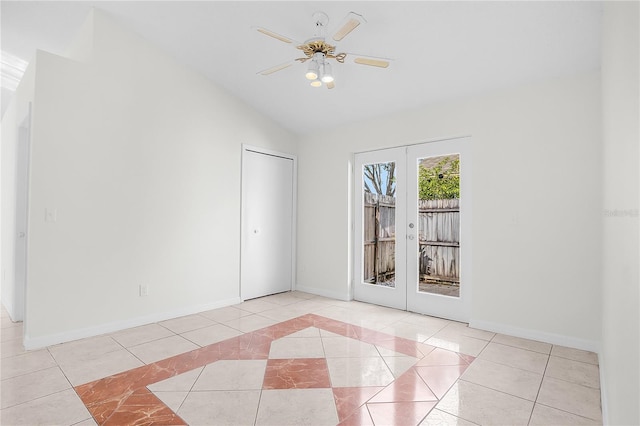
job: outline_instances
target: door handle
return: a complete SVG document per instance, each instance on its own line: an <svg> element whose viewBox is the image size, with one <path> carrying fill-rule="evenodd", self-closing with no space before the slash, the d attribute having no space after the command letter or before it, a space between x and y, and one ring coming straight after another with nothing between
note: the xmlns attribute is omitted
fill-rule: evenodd
<svg viewBox="0 0 640 426"><path fill-rule="evenodd" d="M415 238L414 235L408 235L408 239L411 240L413 240Z"/></svg>

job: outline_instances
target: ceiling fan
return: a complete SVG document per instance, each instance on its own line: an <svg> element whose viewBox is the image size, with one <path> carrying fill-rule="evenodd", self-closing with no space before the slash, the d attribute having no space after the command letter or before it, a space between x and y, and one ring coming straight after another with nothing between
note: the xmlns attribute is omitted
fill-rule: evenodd
<svg viewBox="0 0 640 426"><path fill-rule="evenodd" d="M344 63L347 56L353 56L356 64L385 68L389 66L389 59L346 53L336 53L336 46L327 41L326 33L329 20L328 16L323 12L314 12L313 17L315 31L314 36L303 43L299 43L290 38L261 27L254 27L259 32L288 44L294 44L305 56L266 69L257 73L263 75L269 75L289 67L298 62L303 63L308 62L308 67L305 76L313 87L320 87L324 84L330 89L335 88L335 80L330 60L334 60L339 63ZM333 41L339 42L359 26L366 22L362 16L351 11L345 18L342 25L331 37Z"/></svg>

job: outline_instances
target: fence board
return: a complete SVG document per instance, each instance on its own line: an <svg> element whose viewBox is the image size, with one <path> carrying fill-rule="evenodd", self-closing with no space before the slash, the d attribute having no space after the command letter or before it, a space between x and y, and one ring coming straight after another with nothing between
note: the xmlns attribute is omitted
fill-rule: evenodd
<svg viewBox="0 0 640 426"><path fill-rule="evenodd" d="M432 280L459 283L460 229L460 212L459 199L449 199L445 200L418 200L418 210L419 268L421 281ZM364 274L363 278L365 282L379 282L392 278L395 272L395 197L364 193Z"/></svg>

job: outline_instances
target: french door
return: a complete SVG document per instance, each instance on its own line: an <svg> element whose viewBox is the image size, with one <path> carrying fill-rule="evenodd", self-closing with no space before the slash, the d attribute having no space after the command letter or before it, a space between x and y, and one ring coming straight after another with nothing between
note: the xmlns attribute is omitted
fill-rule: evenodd
<svg viewBox="0 0 640 426"><path fill-rule="evenodd" d="M471 303L471 168L470 137L447 140L355 154L354 166L355 181L354 280L354 296L356 300L461 321L469 321Z"/></svg>

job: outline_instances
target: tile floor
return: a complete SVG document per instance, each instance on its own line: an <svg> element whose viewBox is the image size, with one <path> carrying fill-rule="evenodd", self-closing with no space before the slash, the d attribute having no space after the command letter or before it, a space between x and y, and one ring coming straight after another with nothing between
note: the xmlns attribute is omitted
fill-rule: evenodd
<svg viewBox="0 0 640 426"><path fill-rule="evenodd" d="M344 302L292 291L232 306L25 353L21 344L21 324L12 323L2 309L0 424L5 425L140 425L144 424L197 425L583 425L601 424L599 376L596 354L474 329L464 324L357 302Z"/></svg>

